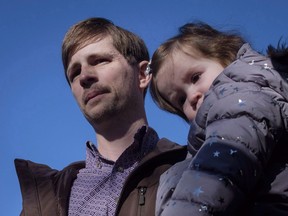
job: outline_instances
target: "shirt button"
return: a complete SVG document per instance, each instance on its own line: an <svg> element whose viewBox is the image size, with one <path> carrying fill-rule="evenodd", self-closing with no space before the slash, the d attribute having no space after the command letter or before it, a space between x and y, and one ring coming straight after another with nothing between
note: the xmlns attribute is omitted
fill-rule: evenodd
<svg viewBox="0 0 288 216"><path fill-rule="evenodd" d="M123 173L124 171L123 167L118 167L118 172L119 172Z"/></svg>
<svg viewBox="0 0 288 216"><path fill-rule="evenodd" d="M99 162L97 162L96 165L97 168L101 169L102 167L101 163Z"/></svg>

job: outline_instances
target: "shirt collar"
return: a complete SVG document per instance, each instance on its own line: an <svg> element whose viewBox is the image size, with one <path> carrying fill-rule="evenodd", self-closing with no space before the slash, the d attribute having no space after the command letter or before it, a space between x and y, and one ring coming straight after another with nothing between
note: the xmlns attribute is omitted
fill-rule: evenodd
<svg viewBox="0 0 288 216"><path fill-rule="evenodd" d="M132 144L123 152L115 163L114 162L104 158L99 152L96 146L90 141L89 140L86 144L86 167L95 167L95 163L99 163L99 161L110 164L117 164L121 163L130 164L127 160L127 159L132 162L130 163L135 163L135 161L139 161L147 154L152 150L154 149L159 139L158 135L155 130L146 125L145 125L141 127L140 127L134 136L134 140Z"/></svg>

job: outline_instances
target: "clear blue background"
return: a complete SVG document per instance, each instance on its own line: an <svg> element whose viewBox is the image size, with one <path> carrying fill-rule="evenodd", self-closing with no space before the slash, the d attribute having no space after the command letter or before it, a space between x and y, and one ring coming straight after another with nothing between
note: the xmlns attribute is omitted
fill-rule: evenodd
<svg viewBox="0 0 288 216"><path fill-rule="evenodd" d="M288 35L288 0L243 0L239 1L209 0L86 0L42 0L0 0L0 123L0 216L19 215L21 208L21 198L20 189L13 162L14 158L22 158L49 165L54 168L60 169L71 162L85 158L85 140L91 140L95 142L95 133L83 117L74 100L64 77L61 61L61 45L64 34L71 25L81 20L94 16L110 18L114 23L140 35L146 42L151 54L162 41L175 34L179 26L189 21L200 20L207 22L220 29L235 29L240 31L257 50L265 52L266 48L269 43L276 45L280 37L287 39ZM146 109L150 125L156 129L161 137L166 137L181 144L186 144L186 135L189 128L184 121L160 110L155 106L148 95L146 102Z"/></svg>

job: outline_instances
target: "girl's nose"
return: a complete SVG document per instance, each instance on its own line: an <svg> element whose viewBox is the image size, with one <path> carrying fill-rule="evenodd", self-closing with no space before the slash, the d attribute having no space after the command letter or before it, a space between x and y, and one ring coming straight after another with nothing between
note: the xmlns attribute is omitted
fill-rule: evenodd
<svg viewBox="0 0 288 216"><path fill-rule="evenodd" d="M189 93L187 99L189 104L195 112L197 110L197 106L202 96L202 93L198 91L194 92Z"/></svg>
<svg viewBox="0 0 288 216"><path fill-rule="evenodd" d="M188 94L186 100L185 105L183 109L184 113L189 121L192 121L195 117L196 115L201 102L201 100L200 102L202 96L201 92L196 92Z"/></svg>

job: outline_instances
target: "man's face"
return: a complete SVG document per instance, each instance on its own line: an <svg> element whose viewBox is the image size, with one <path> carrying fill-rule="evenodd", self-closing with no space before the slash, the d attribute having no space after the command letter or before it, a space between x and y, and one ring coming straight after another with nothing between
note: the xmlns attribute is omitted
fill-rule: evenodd
<svg viewBox="0 0 288 216"><path fill-rule="evenodd" d="M137 66L130 66L127 61L116 49L113 45L111 37L106 37L100 40L93 41L76 52L72 57L68 65L67 76L70 83L73 94L77 101L83 114L92 125L98 124L109 119L121 116L121 118L127 116L132 109L137 107L143 100L142 90L139 87L139 77L137 71Z"/></svg>

